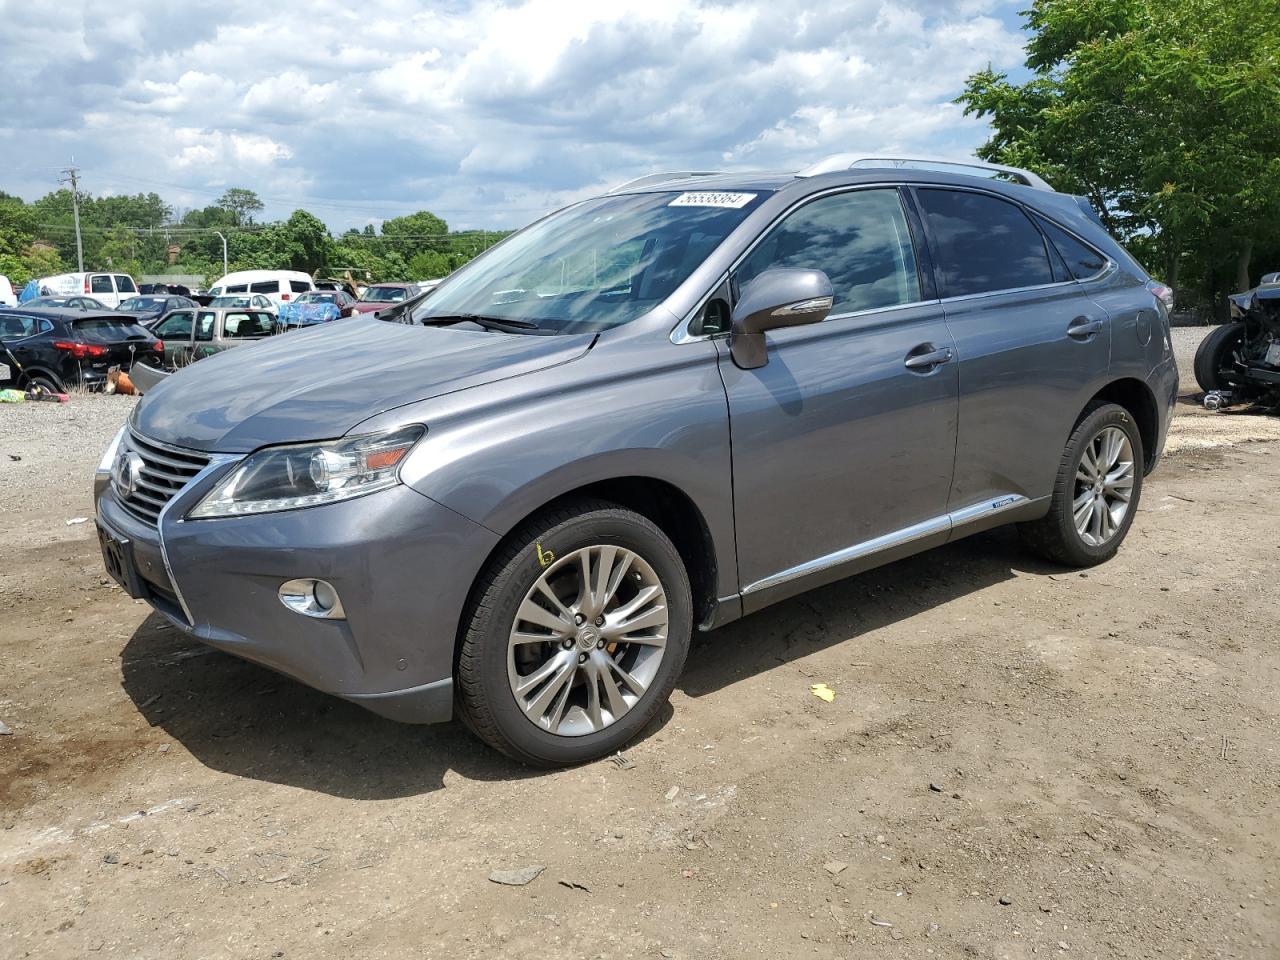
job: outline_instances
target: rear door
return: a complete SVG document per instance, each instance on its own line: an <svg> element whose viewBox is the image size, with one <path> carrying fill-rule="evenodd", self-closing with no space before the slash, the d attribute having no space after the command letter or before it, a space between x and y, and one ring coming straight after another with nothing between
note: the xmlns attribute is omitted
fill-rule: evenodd
<svg viewBox="0 0 1280 960"><path fill-rule="evenodd" d="M836 292L833 312L823 323L768 332L769 363L759 369L741 370L722 349L720 366L729 401L739 573L748 612L807 587L846 575L909 542L917 548L945 539L949 525L945 516L955 451L957 379L952 341L928 276L922 276L901 194L897 188L870 188L827 195L806 202L766 233L733 273L735 291L770 267L804 267L825 270Z"/></svg>
<svg viewBox="0 0 1280 960"><path fill-rule="evenodd" d="M17 387L24 369L40 364L56 370L57 364L57 354L45 340L37 335L43 332L47 333L51 326L49 321L27 315L5 314L0 316L0 387Z"/></svg>
<svg viewBox="0 0 1280 960"><path fill-rule="evenodd" d="M113 284L111 274L92 274L88 276L89 285L88 294L109 308L114 308L119 305L120 299Z"/></svg>
<svg viewBox="0 0 1280 960"><path fill-rule="evenodd" d="M1107 316L1067 272L1037 225L1019 204L983 191L932 187L914 191L926 226L948 324L956 342L959 359L959 431L950 510L964 511L995 503L1016 504L1010 497L1042 498L1049 495L1068 436L1083 406L1109 368L1110 330Z"/></svg>

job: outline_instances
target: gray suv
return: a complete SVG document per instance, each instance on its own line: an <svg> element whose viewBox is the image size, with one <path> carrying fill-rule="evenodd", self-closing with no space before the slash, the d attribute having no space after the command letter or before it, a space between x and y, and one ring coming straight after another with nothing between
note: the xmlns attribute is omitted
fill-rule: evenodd
<svg viewBox="0 0 1280 960"><path fill-rule="evenodd" d="M1144 478L1159 459L1178 385L1166 314L1147 274L1102 228L1088 205L1018 171L863 164L841 157L799 174L671 175L647 178L546 216L485 253L392 320L353 318L219 354L179 371L146 395L102 461L96 484L98 526L107 570L191 637L403 722L439 722L458 713L481 739L527 764L572 764L614 752L642 729L671 693L696 630L711 630L800 592L997 525L1017 523L1029 547L1060 564L1083 567L1110 559L1133 522Z"/></svg>

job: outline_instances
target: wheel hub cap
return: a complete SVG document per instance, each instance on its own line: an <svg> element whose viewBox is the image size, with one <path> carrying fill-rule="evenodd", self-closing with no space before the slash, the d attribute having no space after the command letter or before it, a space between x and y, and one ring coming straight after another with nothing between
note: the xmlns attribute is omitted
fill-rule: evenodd
<svg viewBox="0 0 1280 960"><path fill-rule="evenodd" d="M1086 446L1077 469L1073 510L1075 526L1082 540L1090 546L1103 546L1117 534L1129 511L1135 477L1134 451L1128 435L1117 426L1104 427Z"/></svg>
<svg viewBox="0 0 1280 960"><path fill-rule="evenodd" d="M613 545L594 545L564 555L541 573L518 607L510 630L507 659L510 690L525 717L542 729L563 736L580 736L597 732L613 724L637 704L655 678L664 655L668 628L668 611L664 588L650 564L633 550Z"/></svg>

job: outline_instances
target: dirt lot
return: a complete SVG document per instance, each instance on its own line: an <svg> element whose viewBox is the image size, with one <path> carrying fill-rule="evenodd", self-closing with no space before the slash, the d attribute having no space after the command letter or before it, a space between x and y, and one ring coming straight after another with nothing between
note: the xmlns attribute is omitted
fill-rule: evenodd
<svg viewBox="0 0 1280 960"><path fill-rule="evenodd" d="M699 639L669 711L628 751L629 769L606 762L548 775L517 768L484 749L458 726L400 727L255 667L190 643L104 579L92 528L88 482L94 461L131 401L90 397L69 405L0 409L0 717L13 731L0 739L0 957L264 957L1275 957L1280 955L1280 657L1275 627L1280 569L1280 421L1180 409L1168 459L1147 486L1137 524L1117 560L1083 575L1033 561L1001 530L818 591ZM525 887L497 886L489 873L535 864L546 870ZM832 704L808 692L820 680L837 690Z"/></svg>

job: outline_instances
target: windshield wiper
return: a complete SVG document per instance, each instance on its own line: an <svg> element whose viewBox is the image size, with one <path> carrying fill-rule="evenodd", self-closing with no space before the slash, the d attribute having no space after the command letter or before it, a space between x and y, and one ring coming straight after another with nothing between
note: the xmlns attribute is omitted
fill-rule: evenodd
<svg viewBox="0 0 1280 960"><path fill-rule="evenodd" d="M471 322L484 328L506 332L511 332L515 330L537 330L541 329L537 324L523 320L484 316L476 314L456 314L425 317L419 322L423 325L442 325L463 322Z"/></svg>

